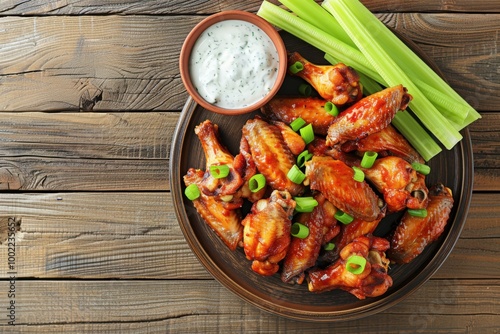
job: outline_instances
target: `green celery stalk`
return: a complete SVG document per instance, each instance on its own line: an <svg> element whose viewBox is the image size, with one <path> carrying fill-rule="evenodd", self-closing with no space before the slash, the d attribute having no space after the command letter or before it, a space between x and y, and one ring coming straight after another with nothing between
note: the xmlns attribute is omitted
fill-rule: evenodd
<svg viewBox="0 0 500 334"><path fill-rule="evenodd" d="M389 86L394 86L402 83L413 97L413 99L410 103L410 107L415 114L429 131L448 149L450 149L463 138L455 128L434 106L407 75L395 62L387 53L383 45L378 43L377 38L364 23L359 21L349 6L346 2L352 3L358 0L335 0L323 2L323 5L337 20L376 70L384 79Z"/></svg>
<svg viewBox="0 0 500 334"><path fill-rule="evenodd" d="M344 63L350 66L372 78L379 82L383 79L372 67L361 52L327 33L293 14L269 2L264 0L258 10L257 15L263 18L270 23L288 32L311 45L324 52L330 54Z"/></svg>
<svg viewBox="0 0 500 334"><path fill-rule="evenodd" d="M402 134L421 156L424 160L428 161L443 150L441 148L436 142L409 112L405 111L401 111L396 113L396 114L392 121L392 125Z"/></svg>
<svg viewBox="0 0 500 334"><path fill-rule="evenodd" d="M413 81L422 92L457 130L461 130L475 120L481 118L479 114L438 75L395 35L367 9L357 1L356 5L361 6L365 9L359 12L364 16L361 20L364 24L381 32L376 36L382 39L387 52L397 64L408 72ZM296 15L315 27L328 33L350 46L357 48L352 40L346 33L336 19L317 3L313 0L278 0L293 11ZM380 83L387 86L385 82L379 80ZM347 63L344 59L340 62ZM422 76L425 80L420 79Z"/></svg>
<svg viewBox="0 0 500 334"><path fill-rule="evenodd" d="M453 121L458 123L457 129L460 130L482 116L471 106L433 70L372 13L360 2L356 1L344 2L360 22L371 31L372 35L376 35L377 39L385 48L390 57L413 78L414 82L433 103L438 106L440 110L446 116L452 118ZM326 9L325 3L330 1L326 0L323 5ZM458 119L456 114L461 115Z"/></svg>
<svg viewBox="0 0 500 334"><path fill-rule="evenodd" d="M329 12L328 12L313 0L277 0L288 8L299 17L307 22L337 38L344 43L357 49L355 44L338 22L333 18Z"/></svg>

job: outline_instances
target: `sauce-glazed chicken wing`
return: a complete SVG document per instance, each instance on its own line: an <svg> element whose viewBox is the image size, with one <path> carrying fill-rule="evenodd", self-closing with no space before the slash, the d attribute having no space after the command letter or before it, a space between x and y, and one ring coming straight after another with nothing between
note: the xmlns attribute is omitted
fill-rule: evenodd
<svg viewBox="0 0 500 334"><path fill-rule="evenodd" d="M303 66L302 70L294 74L300 77L306 81L317 91L320 96L338 106L344 105L358 100L362 95L362 88L359 82L359 76L354 69L341 63L334 65L315 65L304 58L297 52L289 53L288 62L291 65L300 62Z"/></svg>
<svg viewBox="0 0 500 334"><path fill-rule="evenodd" d="M242 140L246 140L251 154L259 172L265 176L267 184L274 190L287 190L294 196L301 194L304 190L304 186L293 182L287 177L288 171L292 168L296 161L295 157L286 143L278 127L268 123L257 117L247 121L242 130Z"/></svg>
<svg viewBox="0 0 500 334"><path fill-rule="evenodd" d="M427 215L425 218L412 216L406 212L395 231L391 241L391 248L388 254L389 258L397 263L408 263L421 254L425 247L439 238L443 231L448 221L453 204L453 198L450 189L441 184L437 184L429 189L429 203L427 207Z"/></svg>
<svg viewBox="0 0 500 334"><path fill-rule="evenodd" d="M364 98L342 112L329 127L327 137L327 145L332 146L338 144L342 144L349 140L357 140L379 131L387 127L394 117L397 111L406 109L406 108L411 99L411 95L407 94L406 89L401 85L388 88Z"/></svg>
<svg viewBox="0 0 500 334"><path fill-rule="evenodd" d="M322 194L317 194L315 198L318 204L311 213L303 213L297 218L297 222L301 223L308 227L309 233L307 237L303 238L293 237L286 256L283 262L283 269L281 274L281 278L283 282L302 284L305 277L305 270L315 265L317 259L321 249L321 246L329 241L339 233L340 229L334 217L336 209Z"/></svg>
<svg viewBox="0 0 500 334"><path fill-rule="evenodd" d="M242 185L244 181L242 177L243 170L245 167L244 160L239 158L235 160L233 156L221 142L219 138L218 125L213 123L209 120L206 120L194 128L195 132L199 139L205 155L206 161L206 171L203 179L200 184L201 191L207 195L234 195ZM229 176L222 178L216 178L211 175L209 171L210 166L219 166L226 165L229 167Z"/></svg>
<svg viewBox="0 0 500 334"><path fill-rule="evenodd" d="M408 142L390 123L387 127L375 133L368 135L367 137L352 141L348 141L342 145L342 149L344 152L348 152L356 150L362 152L371 151L379 153L379 156L387 155L391 155L400 157L411 163L415 162L424 163L425 161L420 155Z"/></svg>
<svg viewBox="0 0 500 334"><path fill-rule="evenodd" d="M376 188L383 196L389 212L397 212L406 208L415 209L421 209L426 208L428 201L428 190L424 183L419 180L417 173L407 161L401 158L393 156L387 156L375 160L374 165L370 168L362 168L366 177Z"/></svg>
<svg viewBox="0 0 500 334"><path fill-rule="evenodd" d="M389 247L389 243L386 239L370 236L362 236L355 239L341 250L339 259L333 264L326 268L309 272L308 285L309 291L316 292L321 292L336 289L341 289L347 291L360 299L379 296L386 292L388 288L392 286L392 278L387 274L389 262L385 256L385 252ZM346 269L348 259L354 255L360 256L366 259L366 264L363 271L359 274L352 273Z"/></svg>
<svg viewBox="0 0 500 334"><path fill-rule="evenodd" d="M326 135L330 125L334 120L336 118L328 113L325 108L326 101L324 99L316 97L273 97L266 105L261 108L262 113L272 120L278 120L288 124L292 123L296 119L300 117L307 123L312 125L314 132L319 135Z"/></svg>
<svg viewBox="0 0 500 334"><path fill-rule="evenodd" d="M348 166L343 162L329 157L324 157L314 156L311 161L306 162L306 183L308 182L312 190L316 190L320 192L336 207L346 213L354 217L369 221L376 220L385 215L385 208L383 203L366 182L358 182L353 179L354 172L352 168Z"/></svg>
<svg viewBox="0 0 500 334"><path fill-rule="evenodd" d="M279 263L286 255L291 239L291 220L295 206L295 202L287 191L278 191L274 190L269 198L260 200L254 203L250 213L243 219L242 224L244 228L243 241L245 254L248 260L252 261L252 270L262 275L268 276L276 273L279 269Z"/></svg>
<svg viewBox="0 0 500 334"><path fill-rule="evenodd" d="M208 196L201 192L200 197L192 201L195 208L202 218L231 250L235 250L242 240L243 232L243 227L241 224L240 202L225 201L219 196ZM199 188L203 179L205 172L201 170L190 168L184 178L184 182L186 186L193 184L197 184Z"/></svg>

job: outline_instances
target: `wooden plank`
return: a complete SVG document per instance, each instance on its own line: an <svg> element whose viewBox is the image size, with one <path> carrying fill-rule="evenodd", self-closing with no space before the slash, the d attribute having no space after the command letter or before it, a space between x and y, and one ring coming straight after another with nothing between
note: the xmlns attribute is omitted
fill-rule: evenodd
<svg viewBox="0 0 500 334"><path fill-rule="evenodd" d="M162 1L150 1L146 2L138 0L125 0L117 2L100 2L92 0L77 0L71 1L61 0L48 2L44 1L29 1L5 0L0 3L0 14L5 15L69 15L140 14L151 14L159 15L185 13L209 14L217 11L235 9L255 12L261 4L261 0L246 1L242 0L231 1L225 0L215 2L205 1L191 1L187 7L182 0ZM429 0L410 0L406 1L382 0L361 0L371 11L412 12L446 11L453 12L499 12L498 3L494 0L475 1L459 0L445 2ZM278 0L270 0L274 3L278 3Z"/></svg>
<svg viewBox="0 0 500 334"><path fill-rule="evenodd" d="M3 32L0 36L0 64L2 79L2 95L0 99L0 111L50 110L180 110L188 97L178 75L178 57L183 40L190 30L203 16L135 16L82 16L0 17L0 28ZM467 14L467 26L463 26L463 20L450 14L400 14L380 15L383 21L417 43L434 60L454 88L480 110L498 110L500 98L496 93L500 87L494 76L496 72L488 65L496 62L499 14L481 15Z"/></svg>
<svg viewBox="0 0 500 334"><path fill-rule="evenodd" d="M6 231L9 220L19 221L20 230L17 234L16 266L19 277L78 278L210 278L189 248L183 236L173 209L169 193L82 193L21 194L15 193L1 194L0 207L4 208L0 217L0 230ZM439 278L491 278L500 276L500 267L491 267L500 254L500 227L498 223L499 211L490 209L500 200L500 194L479 194L474 196L469 216L461 238L449 258L436 274ZM8 259L5 233L0 248L0 258ZM0 277L7 277L8 261L0 261Z"/></svg>
<svg viewBox="0 0 500 334"><path fill-rule="evenodd" d="M378 333L382 332L415 333L448 333L463 332L465 328L474 333L493 333L498 324L500 289L498 280L475 281L461 280L432 280L406 299L384 312L354 321L331 324L291 321L262 311L241 300L214 281L161 280L157 281L68 281L20 280L16 283L16 333L74 332L87 333L105 330L112 333L252 333L258 332L275 333L329 333L333 325L338 333ZM7 333L10 328L5 320L0 323L0 330ZM6 294L0 294L0 304L4 305L8 302Z"/></svg>
<svg viewBox="0 0 500 334"><path fill-rule="evenodd" d="M27 113L0 113L0 189L65 191L74 190L102 191L131 190L169 190L168 169L171 141L179 115L178 112L93 113L89 112L72 113L68 112L55 113L29 112ZM483 118L470 126L474 155L475 170L474 191L500 191L500 166L498 157L500 153L500 133L492 129L500 129L500 113L483 113Z"/></svg>

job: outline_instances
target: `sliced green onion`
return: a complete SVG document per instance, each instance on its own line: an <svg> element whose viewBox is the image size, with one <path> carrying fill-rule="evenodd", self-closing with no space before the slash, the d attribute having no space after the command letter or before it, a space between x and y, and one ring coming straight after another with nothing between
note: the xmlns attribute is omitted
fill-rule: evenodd
<svg viewBox="0 0 500 334"><path fill-rule="evenodd" d="M354 166L352 168L354 172L353 179L358 182L363 182L365 177L365 175L363 171L359 168Z"/></svg>
<svg viewBox="0 0 500 334"><path fill-rule="evenodd" d="M294 199L296 203L295 211L298 212L312 212L314 209L318 204L318 202L312 197L294 197Z"/></svg>
<svg viewBox="0 0 500 334"><path fill-rule="evenodd" d="M289 67L289 71L293 74L295 74L303 70L304 68L303 64L299 61L296 61L295 63L290 66Z"/></svg>
<svg viewBox="0 0 500 334"><path fill-rule="evenodd" d="M304 151L298 155L297 160L297 164L299 168L302 168L305 164L305 162L309 161L313 156L314 155L307 150Z"/></svg>
<svg viewBox="0 0 500 334"><path fill-rule="evenodd" d="M413 169L418 172L424 175L428 175L430 172L431 171L430 166L423 164L415 162L411 164Z"/></svg>
<svg viewBox="0 0 500 334"><path fill-rule="evenodd" d="M224 178L228 176L230 171L230 169L228 165L212 165L209 167L209 171L211 175L215 178L219 179L220 178Z"/></svg>
<svg viewBox="0 0 500 334"><path fill-rule="evenodd" d="M300 129L300 134L305 143L308 144L314 140L314 133L313 129L312 124L309 124L301 128Z"/></svg>
<svg viewBox="0 0 500 334"><path fill-rule="evenodd" d="M301 184L304 180L306 176L305 175L299 168L297 165L295 165L288 171L287 175L288 179L297 184Z"/></svg>
<svg viewBox="0 0 500 334"><path fill-rule="evenodd" d="M366 263L367 262L365 258L361 256L357 255L353 255L348 258L348 259L346 263L346 270L356 275L362 274L365 269Z"/></svg>
<svg viewBox="0 0 500 334"><path fill-rule="evenodd" d="M300 117L299 117L290 123L290 127L296 132L305 125L307 124L305 120Z"/></svg>
<svg viewBox="0 0 500 334"><path fill-rule="evenodd" d="M342 223L346 225L350 223L354 220L354 218L348 214L342 211L338 210L337 211L334 215L335 218Z"/></svg>
<svg viewBox="0 0 500 334"><path fill-rule="evenodd" d="M296 223L293 223L291 227L291 232L292 236L302 239L306 238L309 234L309 228L306 226L300 223Z"/></svg>
<svg viewBox="0 0 500 334"><path fill-rule="evenodd" d="M408 209L407 211L409 215L416 217L418 217L425 218L427 215L427 210L425 209Z"/></svg>
<svg viewBox="0 0 500 334"><path fill-rule="evenodd" d="M328 101L329 102L326 102L324 107L326 112L331 115L334 116L338 116L339 112L338 107L334 104L332 102Z"/></svg>
<svg viewBox="0 0 500 334"><path fill-rule="evenodd" d="M379 153L371 151L366 151L363 156L361 163L361 167L366 168L371 168L373 165Z"/></svg>
<svg viewBox="0 0 500 334"><path fill-rule="evenodd" d="M334 249L335 248L335 244L333 242L329 242L323 246L323 249L326 251L330 251Z"/></svg>
<svg viewBox="0 0 500 334"><path fill-rule="evenodd" d="M250 191L253 192L257 192L262 189L266 186L266 180L263 174L256 174L250 178L248 183Z"/></svg>
<svg viewBox="0 0 500 334"><path fill-rule="evenodd" d="M186 187L184 192L186 197L190 200L192 201L197 199L201 194L201 193L197 185L195 184L190 184L190 185Z"/></svg>
<svg viewBox="0 0 500 334"><path fill-rule="evenodd" d="M304 83L300 85L298 91L299 89L299 93L304 96L310 96L312 92L312 87L308 84L306 84Z"/></svg>

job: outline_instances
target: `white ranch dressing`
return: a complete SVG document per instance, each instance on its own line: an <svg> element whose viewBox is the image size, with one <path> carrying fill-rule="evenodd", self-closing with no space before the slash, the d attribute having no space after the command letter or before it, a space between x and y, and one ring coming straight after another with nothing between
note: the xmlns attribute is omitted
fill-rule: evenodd
<svg viewBox="0 0 500 334"><path fill-rule="evenodd" d="M190 73L192 82L200 95L208 102L223 108L232 109L249 106L261 100L272 89L277 77L279 62L277 50L272 41L260 28L253 24L242 20L226 20L215 24L206 29L199 37L192 50L190 61Z"/></svg>

